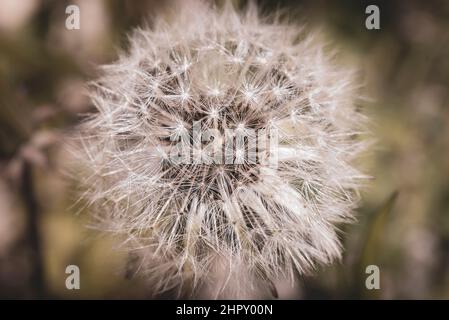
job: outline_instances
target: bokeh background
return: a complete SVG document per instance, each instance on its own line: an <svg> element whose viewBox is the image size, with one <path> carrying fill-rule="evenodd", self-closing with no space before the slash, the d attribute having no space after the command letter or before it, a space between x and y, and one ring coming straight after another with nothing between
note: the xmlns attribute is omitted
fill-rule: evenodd
<svg viewBox="0 0 449 320"><path fill-rule="evenodd" d="M281 298L300 298L449 299L449 1L392 0L386 1L258 1L264 12L269 13L279 8L290 13L292 21L320 29L332 43L339 47L344 60L359 67L365 101L361 107L371 118L371 127L376 143L363 160L363 165L374 178L363 192L363 201L357 213L358 223L342 227L342 238L345 244L344 259L331 266L321 267L312 275L301 278L294 286L277 284ZM130 258L120 250L112 237L89 229L87 215L75 205L75 187L63 174L66 157L63 147L65 134L77 124L82 113L93 109L85 94L84 82L97 76L96 65L113 61L117 56L117 48L126 48L126 32L158 15L169 15L173 1L74 0L70 1L30 0L0 0L0 298L148 298L152 291L135 277L130 277ZM81 30L65 29L65 8L72 3L78 5L81 12ZM65 288L66 265L77 264L81 271L81 289L69 291ZM365 29L365 7L374 3L380 8L381 30ZM366 265L379 265L381 278L381 290L365 289ZM233 1L239 6L245 1Z"/></svg>

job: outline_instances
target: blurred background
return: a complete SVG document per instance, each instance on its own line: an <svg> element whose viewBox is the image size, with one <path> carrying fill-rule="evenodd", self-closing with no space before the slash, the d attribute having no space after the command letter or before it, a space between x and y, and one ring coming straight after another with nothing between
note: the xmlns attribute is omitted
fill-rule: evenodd
<svg viewBox="0 0 449 320"><path fill-rule="evenodd" d="M345 250L343 260L331 266L321 267L312 275L301 278L293 287L283 283L277 284L281 298L432 299L449 299L449 1L392 0L386 1L258 1L263 12L269 13L279 8L288 10L293 21L321 29L332 43L338 46L345 60L359 67L367 102L361 106L370 117L376 142L371 153L363 158L363 165L374 178L363 192L363 201L357 213L358 223L341 227ZM112 62L117 56L117 49L126 47L126 32L159 15L168 14L172 1L73 0L69 1L34 0L0 0L0 298L147 298L151 292L139 279L128 277L129 258L118 249L112 237L87 229L87 215L73 207L76 196L71 185L61 172L66 156L62 148L64 134L77 124L82 113L93 109L84 91L84 81L97 77L97 64ZM66 265L79 265L81 272L81 290L66 290ZM375 3L380 9L380 30L366 30L365 25L365 7ZM81 28L77 30L66 30L66 7L71 4L80 6ZM366 290L366 266L372 264L380 268L380 290ZM239 6L245 1L233 1Z"/></svg>

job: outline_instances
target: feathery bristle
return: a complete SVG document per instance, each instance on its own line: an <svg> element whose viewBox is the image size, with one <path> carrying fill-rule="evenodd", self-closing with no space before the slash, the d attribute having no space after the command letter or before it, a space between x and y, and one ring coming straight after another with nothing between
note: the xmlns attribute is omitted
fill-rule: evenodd
<svg viewBox="0 0 449 320"><path fill-rule="evenodd" d="M141 255L140 271L157 292L183 287L191 290L209 285L214 296L223 296L226 290L236 297L249 288L272 288L277 279L311 271L316 263L329 263L340 256L341 249L335 224L352 220L351 212L358 200L358 189L365 176L353 167L353 160L366 145L357 138L363 130L364 118L355 108L356 90L351 72L335 64L317 37L307 34L296 26L261 19L253 6L241 15L229 5L220 10L199 2L190 2L179 10L177 18L171 23L157 21L153 27L138 29L130 36L130 49L115 62L105 67L102 77L91 85L91 97L98 111L81 124L75 151L81 169L78 173L86 190L82 197L87 200L100 227L123 236L129 249ZM214 137L206 142L220 152L229 132L277 132L276 166L262 158L273 156L272 150L258 140L254 150L259 156L251 162L235 149L230 155L232 163L214 161L204 149L206 143L191 133L196 123L202 131L211 129ZM193 148L188 151L189 159L176 162L170 156L183 138ZM223 281L213 282L219 272Z"/></svg>

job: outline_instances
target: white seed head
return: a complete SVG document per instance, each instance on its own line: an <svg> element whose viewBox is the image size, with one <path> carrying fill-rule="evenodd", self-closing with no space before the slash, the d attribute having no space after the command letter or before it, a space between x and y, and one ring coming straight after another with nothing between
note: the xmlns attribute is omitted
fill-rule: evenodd
<svg viewBox="0 0 449 320"><path fill-rule="evenodd" d="M114 63L105 67L102 77L92 84L91 97L98 110L81 124L76 152L81 169L78 174L86 190L82 196L88 203L100 227L123 236L128 249L141 255L140 271L157 292L182 287L192 289L204 287L215 288L214 295L223 296L226 290L236 296L247 290L271 287L279 279L309 272L317 263L326 264L340 257L341 249L335 224L352 220L352 211L358 200L358 188L364 176L352 164L365 144L356 137L363 131L364 118L355 108L356 92L351 72L332 61L318 37L307 34L296 26L259 18L254 7L239 15L229 4L220 10L198 2L190 2L179 10L173 22L156 21L153 27L135 30L130 37L130 49ZM167 158L181 137L187 135L190 142L203 144L190 133L194 123L200 121L202 127L217 130L215 145L224 141L226 128L247 132L275 128L278 134L277 167L261 161L249 163L244 160L244 152L237 150L238 165L205 161L207 152L193 148L194 160L189 163L173 163ZM218 275L227 281L214 282Z"/></svg>

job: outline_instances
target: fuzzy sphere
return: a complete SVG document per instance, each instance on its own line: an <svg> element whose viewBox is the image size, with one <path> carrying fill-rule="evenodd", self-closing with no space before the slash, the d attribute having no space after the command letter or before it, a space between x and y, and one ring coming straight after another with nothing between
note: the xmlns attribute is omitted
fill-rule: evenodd
<svg viewBox="0 0 449 320"><path fill-rule="evenodd" d="M347 68L335 63L330 51L318 38L293 25L259 17L255 8L251 7L241 14L228 5L219 10L199 2L190 2L180 8L172 22L158 20L152 26L135 30L130 37L128 50L115 62L104 67L101 78L91 84L90 95L97 110L86 118L80 126L75 152L79 166L77 175L85 189L82 195L100 228L122 236L127 249L139 257L137 269L156 292L176 289L183 293L196 293L200 290L209 297L233 297L252 296L247 292L275 292L277 279L292 279L311 270L317 264L327 264L340 257L341 249L336 225L353 219L351 212L357 204L359 187L365 176L354 167L354 160L365 145L361 137L364 119L354 104L357 98L353 78ZM227 128L243 132L275 129L277 133L276 166L260 159L229 164L210 161L173 161L169 156L183 135L191 142L197 142L191 132L195 122L203 129L213 128L218 133L208 142L221 143ZM271 150L261 143L255 148L263 155L271 155ZM193 148L192 153L207 154L202 148ZM197 146L204 147L207 143L202 140Z"/></svg>

